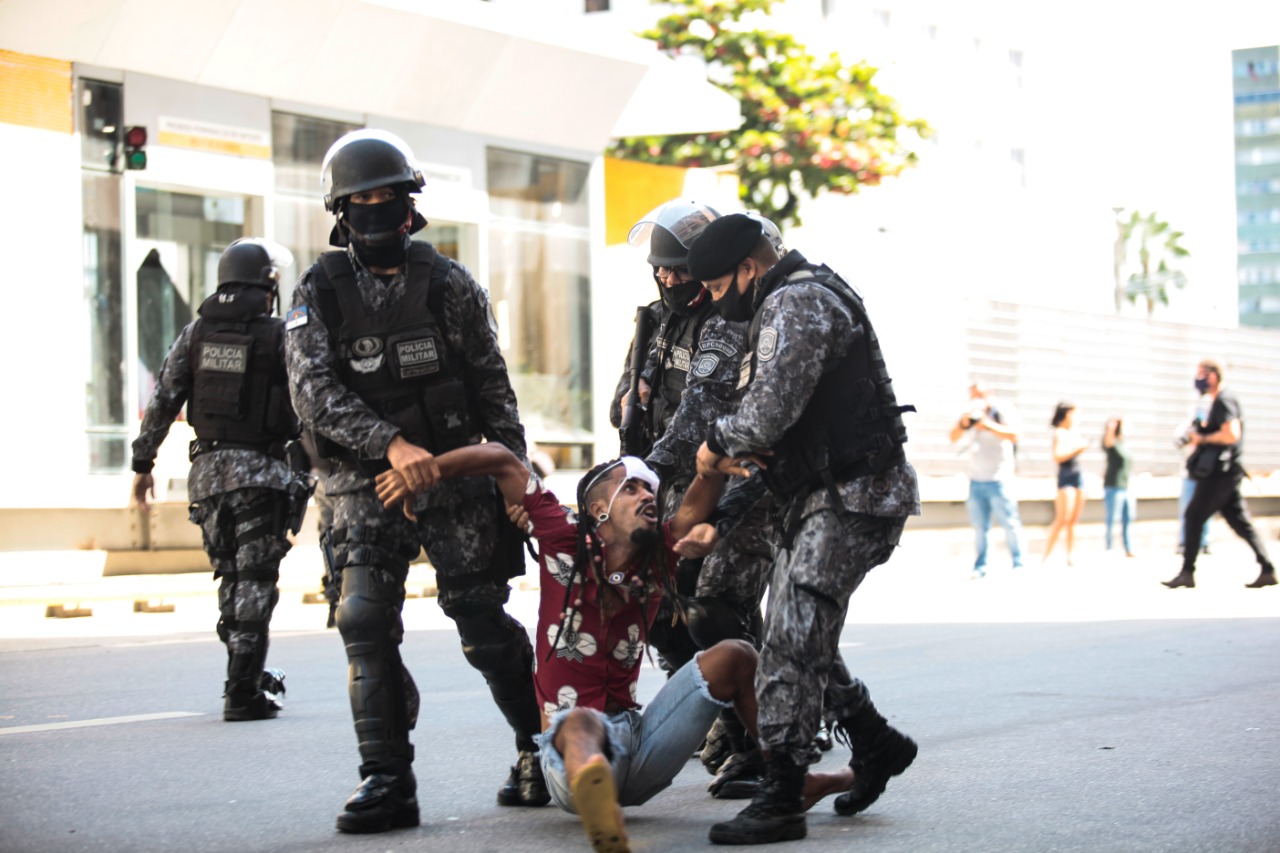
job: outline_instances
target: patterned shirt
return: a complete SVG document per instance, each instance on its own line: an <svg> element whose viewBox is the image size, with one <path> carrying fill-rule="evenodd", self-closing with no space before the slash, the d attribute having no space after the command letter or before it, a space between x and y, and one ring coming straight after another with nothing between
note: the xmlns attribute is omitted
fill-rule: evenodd
<svg viewBox="0 0 1280 853"><path fill-rule="evenodd" d="M604 617L600 581L589 572L579 571L573 581L573 590L569 597L571 620L561 631L566 592L574 569L578 528L576 517L531 473L523 505L530 517L533 537L538 541L541 593L536 643L537 665L534 682L540 707L548 716L561 709L580 707L612 712L638 708L637 687L645 637L664 593L659 578L647 585L644 598L623 594L618 611ZM669 572L676 561L670 529L664 527L664 549ZM617 606L620 597L609 596L609 606ZM618 585L615 590L623 593L626 588ZM574 608L575 598L583 602Z"/></svg>

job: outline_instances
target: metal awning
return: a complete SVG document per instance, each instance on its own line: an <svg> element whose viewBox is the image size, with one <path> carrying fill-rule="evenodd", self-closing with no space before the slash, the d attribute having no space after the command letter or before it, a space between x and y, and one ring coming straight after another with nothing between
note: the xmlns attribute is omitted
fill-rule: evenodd
<svg viewBox="0 0 1280 853"><path fill-rule="evenodd" d="M602 27L586 18L547 16L473 0L4 0L0 5L0 48L263 96L577 150L601 151L613 135L707 131L734 128L742 121L737 100L660 54L649 41Z"/></svg>

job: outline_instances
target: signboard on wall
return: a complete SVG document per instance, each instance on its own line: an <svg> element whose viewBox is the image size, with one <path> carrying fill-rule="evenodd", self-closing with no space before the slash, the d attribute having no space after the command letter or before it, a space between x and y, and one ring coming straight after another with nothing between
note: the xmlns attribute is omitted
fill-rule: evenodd
<svg viewBox="0 0 1280 853"><path fill-rule="evenodd" d="M271 159L270 131L231 126L192 119L162 116L158 120L158 135L156 141L159 145L258 159Z"/></svg>

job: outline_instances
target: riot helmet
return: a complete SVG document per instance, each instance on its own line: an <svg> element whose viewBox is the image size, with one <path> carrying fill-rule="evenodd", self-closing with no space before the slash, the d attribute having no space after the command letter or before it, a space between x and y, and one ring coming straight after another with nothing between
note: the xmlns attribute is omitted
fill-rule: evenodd
<svg viewBox="0 0 1280 853"><path fill-rule="evenodd" d="M261 288L272 291L276 290L284 270L293 265L294 260L290 251L283 246L262 238L248 237L234 240L223 253L218 263L218 286L239 285Z"/></svg>
<svg viewBox="0 0 1280 853"><path fill-rule="evenodd" d="M745 215L761 223L763 234L769 241L779 258L783 257L787 252L780 231L774 222L756 211L749 211Z"/></svg>
<svg viewBox="0 0 1280 853"><path fill-rule="evenodd" d="M627 236L630 245L648 248L647 262L653 267L654 279L663 303L674 312L682 314L690 313L705 302L707 294L701 283L693 280L681 281L666 287L658 275L658 268L674 270L687 266L689 247L709 223L719 217L719 213L708 205L689 199L675 199L661 204L638 221Z"/></svg>
<svg viewBox="0 0 1280 853"><path fill-rule="evenodd" d="M322 183L326 210L335 213L339 212L341 200L355 193L385 186L404 189L406 193L420 192L426 183L411 150L403 140L391 133L375 129L363 129L348 133L336 141L328 150L322 164Z"/></svg>

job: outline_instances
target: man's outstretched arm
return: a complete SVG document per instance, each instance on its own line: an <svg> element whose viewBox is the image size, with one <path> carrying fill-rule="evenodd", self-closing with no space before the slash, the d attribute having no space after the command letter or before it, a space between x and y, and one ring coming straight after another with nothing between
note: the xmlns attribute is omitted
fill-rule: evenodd
<svg viewBox="0 0 1280 853"><path fill-rule="evenodd" d="M519 505L524 497L530 474L529 470L510 449L497 442L488 442L483 444L466 446L434 457L439 478L425 484L424 489L439 481L464 476L493 476L507 504ZM400 503L410 506L415 493L409 489L404 478L393 468L377 476L377 495L388 509Z"/></svg>

